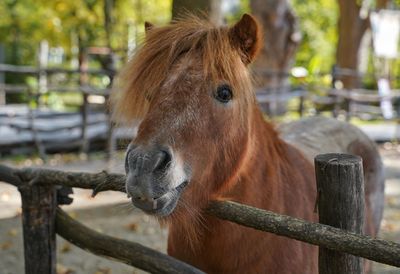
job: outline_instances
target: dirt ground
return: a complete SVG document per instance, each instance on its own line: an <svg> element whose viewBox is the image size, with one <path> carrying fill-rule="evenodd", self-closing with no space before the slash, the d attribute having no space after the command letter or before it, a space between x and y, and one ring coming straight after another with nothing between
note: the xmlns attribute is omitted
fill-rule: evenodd
<svg viewBox="0 0 400 274"><path fill-rule="evenodd" d="M140 243L158 250L165 252L167 231L163 229L153 220L131 206L123 194L111 192L101 193L95 198L90 198L90 192L77 189L74 194L74 205L64 207L70 215L93 229L113 236ZM0 182L0 273L8 274L23 273L24 271L20 214L20 202L18 192L11 186ZM393 145L388 143L379 147L383 157L386 173L386 198L384 218L379 237L400 243L400 146ZM120 274L144 273L141 271L117 262L95 256L72 245L58 237L57 242L57 268L59 274L85 273L92 274ZM116 172L122 172L123 153L117 154L111 166L103 160L103 155L90 155L88 160L83 157L54 155L45 165L40 159L34 158L21 161L9 160L4 160L0 162L16 166L42 166L72 171L98 171L106 169ZM378 264L373 264L374 273L400 273L400 269Z"/></svg>

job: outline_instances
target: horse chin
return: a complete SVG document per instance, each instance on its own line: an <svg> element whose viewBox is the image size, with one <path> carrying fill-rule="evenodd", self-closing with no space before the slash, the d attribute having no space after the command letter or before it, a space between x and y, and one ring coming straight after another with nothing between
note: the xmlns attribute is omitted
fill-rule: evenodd
<svg viewBox="0 0 400 274"><path fill-rule="evenodd" d="M165 218L171 215L176 207L178 203L180 197L185 187L186 187L189 182L185 181L177 186L177 187L167 192L161 196L151 201L147 200L136 200L132 198L132 202L134 206L140 209L147 214L159 218Z"/></svg>

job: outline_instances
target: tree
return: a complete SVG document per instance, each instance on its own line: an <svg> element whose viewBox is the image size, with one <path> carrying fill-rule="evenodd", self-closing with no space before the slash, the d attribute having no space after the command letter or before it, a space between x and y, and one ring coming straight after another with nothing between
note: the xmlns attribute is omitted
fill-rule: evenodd
<svg viewBox="0 0 400 274"><path fill-rule="evenodd" d="M338 31L337 25L338 19L338 7L337 0L328 0L308 1L306 5L303 0L292 0L291 3L296 14L299 19L299 24L302 36L302 40L297 50L295 66L300 66L306 68L309 73L308 81L318 81L319 84L322 79L319 77L314 77L312 76L321 73L329 73L333 65L336 61L336 50ZM323 80L328 84L331 82L327 78Z"/></svg>
<svg viewBox="0 0 400 274"><path fill-rule="evenodd" d="M259 76L257 79L258 86L265 88L271 92L281 92L285 90L288 85L288 76L290 68L293 63L295 53L301 39L300 33L298 30L297 20L288 0L251 0L250 2L252 13L259 21L263 27L264 31L264 43L259 55L253 66ZM282 110L282 105L278 108Z"/></svg>
<svg viewBox="0 0 400 274"><path fill-rule="evenodd" d="M0 4L0 43L4 44L7 63L31 65L35 64L37 47L42 39L47 40L51 47L61 46L69 58L71 54L72 49L77 47L84 48L91 46L109 46L122 52L126 48L128 25L132 26L133 34L138 33L139 37L143 29L144 20L153 21L157 24L163 24L171 19L171 0L156 0L152 1L136 0L56 0L52 1L42 0L2 0Z"/></svg>
<svg viewBox="0 0 400 274"><path fill-rule="evenodd" d="M338 23L338 28L339 36L336 55L337 65L338 69L351 69L356 73L349 75L341 75L338 77L343 83L344 88L353 88L359 86L359 78L356 74L358 70L359 57L358 54L362 38L366 30L370 27L368 14L363 15L361 11L362 1L354 0L338 0L340 15ZM389 0L377 0L376 7L378 9L384 8L388 4Z"/></svg>
<svg viewBox="0 0 400 274"><path fill-rule="evenodd" d="M222 24L221 0L198 0L194 1L180 0L173 0L172 9L172 19L176 19L183 15L186 12L190 12L196 14L207 14L210 20L218 25Z"/></svg>

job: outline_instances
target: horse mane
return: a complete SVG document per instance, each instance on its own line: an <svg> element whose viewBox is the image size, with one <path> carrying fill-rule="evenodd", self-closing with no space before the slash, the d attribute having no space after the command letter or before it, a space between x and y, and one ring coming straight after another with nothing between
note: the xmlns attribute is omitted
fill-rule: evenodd
<svg viewBox="0 0 400 274"><path fill-rule="evenodd" d="M224 79L240 90L242 94L247 94L245 102L254 99L251 90L252 85L248 71L239 65L241 54L235 50L229 35L229 27L217 27L208 21L193 15L186 15L185 17L166 26L151 28L146 34L145 41L138 49L132 58L121 71L115 82L111 98L111 102L113 109L113 120L119 122L129 122L135 119L142 119L147 112L151 99L159 90L166 78L171 67L182 54L189 54L194 51L200 52L203 64L205 77L212 80Z"/></svg>

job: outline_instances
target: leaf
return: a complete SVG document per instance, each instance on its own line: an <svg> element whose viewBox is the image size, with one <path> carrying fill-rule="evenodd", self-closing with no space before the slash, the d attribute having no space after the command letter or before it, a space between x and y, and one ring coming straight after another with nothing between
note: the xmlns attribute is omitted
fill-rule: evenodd
<svg viewBox="0 0 400 274"><path fill-rule="evenodd" d="M0 249L2 250L6 250L12 247L12 242L10 241L5 242L0 244Z"/></svg>
<svg viewBox="0 0 400 274"><path fill-rule="evenodd" d="M13 237L17 236L18 232L17 229L10 229L7 233L9 236Z"/></svg>
<svg viewBox="0 0 400 274"><path fill-rule="evenodd" d="M56 273L59 274L71 274L75 273L75 271L63 265L57 263L56 266Z"/></svg>
<svg viewBox="0 0 400 274"><path fill-rule="evenodd" d="M61 250L59 250L63 253L66 253L71 251L71 244L69 242L65 242L61 248Z"/></svg>
<svg viewBox="0 0 400 274"><path fill-rule="evenodd" d="M134 232L138 231L139 225L137 223L131 222L133 223L130 223L125 226L127 230L134 231Z"/></svg>
<svg viewBox="0 0 400 274"><path fill-rule="evenodd" d="M111 269L107 267L101 267L103 268L98 268L98 270L94 273L97 274L111 274Z"/></svg>

